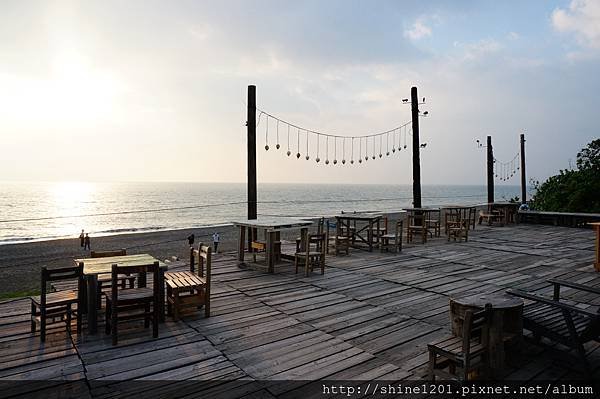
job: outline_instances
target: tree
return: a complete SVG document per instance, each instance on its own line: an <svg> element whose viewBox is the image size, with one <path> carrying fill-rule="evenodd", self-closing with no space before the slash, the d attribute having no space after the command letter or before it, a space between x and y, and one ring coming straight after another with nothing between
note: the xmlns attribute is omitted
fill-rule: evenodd
<svg viewBox="0 0 600 399"><path fill-rule="evenodd" d="M600 213L600 139L596 139L590 143L578 153L576 162L577 170L561 170L558 175L552 176L542 183L534 181L534 187L536 191L531 204L533 209L543 211L568 212L585 212Z"/></svg>

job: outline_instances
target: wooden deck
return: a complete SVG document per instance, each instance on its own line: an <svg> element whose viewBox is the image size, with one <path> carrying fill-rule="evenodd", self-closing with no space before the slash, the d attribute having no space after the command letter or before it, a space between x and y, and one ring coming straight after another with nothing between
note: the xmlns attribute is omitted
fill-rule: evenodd
<svg viewBox="0 0 600 399"><path fill-rule="evenodd" d="M44 345L29 330L29 299L20 299L0 303L0 381L38 380L60 384L84 380L66 387L76 396L108 397L143 391L147 397L182 395L213 397L301 397L301 387L308 380L416 380L426 376L427 343L449 332L448 297L465 293L500 292L512 287L550 295L551 288L544 279L558 277L600 288L600 273L593 271L594 235L591 230L531 225L515 225L505 227L477 227L466 243L448 243L444 238L431 240L425 245L407 245L401 254L355 251L349 256L329 257L325 276L316 273L307 278L294 274L292 264L278 266L275 274L237 268L234 254L217 255L213 262L212 318L204 319L201 315L176 322L169 319L160 328L160 338L153 341L150 330L136 329L129 333L121 329L119 346L113 348L101 325L97 336L86 335L69 337L63 329L50 332ZM577 365L560 348L546 341L542 347L528 343L516 359L514 355L504 378L510 380L552 380L582 378ZM3 397L40 390L42 385L28 383L15 385L0 393ZM596 378L600 377L600 343L587 345L588 356L594 368ZM600 306L600 298L589 295L575 298L594 310ZM129 380L161 381L159 385L133 383Z"/></svg>

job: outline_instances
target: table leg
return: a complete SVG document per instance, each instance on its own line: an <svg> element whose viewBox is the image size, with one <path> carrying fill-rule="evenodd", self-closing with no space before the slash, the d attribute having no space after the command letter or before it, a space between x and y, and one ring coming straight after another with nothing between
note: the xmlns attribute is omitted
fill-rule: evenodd
<svg viewBox="0 0 600 399"><path fill-rule="evenodd" d="M93 335L97 333L97 275L86 275L87 291L87 315L89 334Z"/></svg>
<svg viewBox="0 0 600 399"><path fill-rule="evenodd" d="M503 326L504 312L497 310L492 313L492 320L490 324L488 352L491 377L494 378L500 376L505 364L505 351L503 338L504 324Z"/></svg>
<svg viewBox="0 0 600 399"><path fill-rule="evenodd" d="M165 320L165 311L164 307L165 303L165 291L164 274L164 270L163 268L159 268L159 274L158 272L159 280L159 305L158 303L159 311L159 322L164 324Z"/></svg>
<svg viewBox="0 0 600 399"><path fill-rule="evenodd" d="M275 256L274 251L274 244L275 232L267 231L266 234L266 248L267 268L269 273L274 273L274 260Z"/></svg>
<svg viewBox="0 0 600 399"><path fill-rule="evenodd" d="M245 233L246 229L245 226L239 226L238 243L238 251L237 255L238 265L242 265L244 264L245 244Z"/></svg>
<svg viewBox="0 0 600 399"><path fill-rule="evenodd" d="M595 270L599 272L600 272L600 226L595 226L596 234L596 251Z"/></svg>
<svg viewBox="0 0 600 399"><path fill-rule="evenodd" d="M371 220L369 220L368 225L367 236L367 240L368 244L369 252L372 252L373 244L373 221Z"/></svg>
<svg viewBox="0 0 600 399"><path fill-rule="evenodd" d="M307 252L310 252L310 244L308 241L308 228L301 228L301 241L303 250ZM310 257L307 255L305 259L305 277L309 277L309 267Z"/></svg>

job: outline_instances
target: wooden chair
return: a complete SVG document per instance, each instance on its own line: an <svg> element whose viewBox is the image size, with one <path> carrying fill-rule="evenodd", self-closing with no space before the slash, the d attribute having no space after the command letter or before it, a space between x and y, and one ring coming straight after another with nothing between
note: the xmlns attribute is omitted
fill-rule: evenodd
<svg viewBox="0 0 600 399"><path fill-rule="evenodd" d="M426 217L424 212L418 215L412 212L408 214L407 225L407 243L412 242L414 234L421 236L421 242L424 244L427 240L427 230Z"/></svg>
<svg viewBox="0 0 600 399"><path fill-rule="evenodd" d="M165 273L165 278L167 290L167 304L168 314L173 316L174 320L179 320L180 316L189 311L195 311L203 306L205 311L205 317L210 317L210 296L211 274L211 261L212 247L203 245L201 242L197 250L190 248L190 270L182 272L169 272ZM196 258L198 262L198 271L196 272L195 268Z"/></svg>
<svg viewBox="0 0 600 399"><path fill-rule="evenodd" d="M324 274L325 266L325 258L327 241L324 232L319 234L307 234L303 244L303 248L296 252L294 258L295 272L298 273L298 265L302 262L305 266L305 276L308 276L310 272L314 271L314 267L317 266L321 268L321 274Z"/></svg>
<svg viewBox="0 0 600 399"><path fill-rule="evenodd" d="M429 357L429 380L434 381L437 376L444 380L468 380L470 372L477 371L488 376L488 359L487 354L489 338L489 323L491 319L491 312L492 308L490 304L486 304L484 310L476 312L470 310L466 311L463 327L463 336L448 336L428 345Z"/></svg>
<svg viewBox="0 0 600 399"><path fill-rule="evenodd" d="M424 216L426 220L426 225L428 233L433 237L440 237L441 233L441 212L425 211ZM437 213L438 218L434 218L432 214Z"/></svg>
<svg viewBox="0 0 600 399"><path fill-rule="evenodd" d="M354 240L354 234L352 228L341 226L341 223L337 222L336 225L336 232L333 238L334 247L335 255L337 256L341 253L349 254L350 243Z"/></svg>
<svg viewBox="0 0 600 399"><path fill-rule="evenodd" d="M115 264L112 265L112 282L110 294L104 292L106 299L106 334L112 334L112 346L117 345L118 341L118 325L119 321L138 319L144 318L144 327L148 328L151 320L153 329L153 337L158 338L159 311L161 307L159 303L160 299L160 290L165 288L160 287L159 267L159 262L157 261L152 264L137 266L119 266ZM153 288L142 287L119 290L119 275L126 273L153 273ZM139 285L143 285L142 280Z"/></svg>
<svg viewBox="0 0 600 399"><path fill-rule="evenodd" d="M501 211L494 210L491 204L486 212L482 210L479 213L479 218L478 223L480 226L485 219L488 225L492 225L495 222L499 222L503 227L505 223L505 213Z"/></svg>
<svg viewBox="0 0 600 399"><path fill-rule="evenodd" d="M97 292L97 298L98 308L101 308L102 300L102 292L103 288L110 288L112 281L112 275L109 273L98 275ZM126 249L119 249L121 250L99 251L91 251L91 258L98 258L118 256L123 256L127 255ZM119 287L123 290L126 286L127 282L129 287L133 289L136 277L128 274L121 274L118 279Z"/></svg>
<svg viewBox="0 0 600 399"><path fill-rule="evenodd" d="M42 266L41 277L41 295L31 297L31 332L34 334L38 323L40 326L40 340L45 343L47 326L50 324L56 324L62 322L66 323L67 332L71 333L71 322L73 314L76 313L77 325L77 334L81 332L82 319L83 289L84 285L83 280L83 262L77 266L49 269ZM78 285L78 290L69 290L47 293L48 283L55 281L66 280L77 279ZM74 303L78 309L74 312L73 308Z"/></svg>
<svg viewBox="0 0 600 399"><path fill-rule="evenodd" d="M466 243L468 241L469 221L467 220L460 220L451 223L451 224L446 226L448 241L453 238L455 242L458 238L459 243L463 237Z"/></svg>
<svg viewBox="0 0 600 399"><path fill-rule="evenodd" d="M325 233L326 231L326 253L329 254L330 249L333 249L336 256L341 252L345 252L346 255L349 254L350 236L344 236L339 232L343 229L338 230L337 223L331 223L328 219L326 226ZM329 231L333 228L334 230L333 234Z"/></svg>
<svg viewBox="0 0 600 399"><path fill-rule="evenodd" d="M591 294L600 298L600 289L557 279L548 280L553 286L553 295L552 299L514 289L508 290L507 293L532 301L533 302L524 307L523 314L523 327L532 332L535 340L539 342L542 337L546 337L576 351L586 373L591 376L591 368L586 356L584 344L591 341L600 342L600 309L596 312L567 303L561 297L561 287L566 287L581 292Z"/></svg>
<svg viewBox="0 0 600 399"><path fill-rule="evenodd" d="M394 252L401 252L402 250L403 220L397 220L395 224L395 234L385 234L380 236L380 244L379 242L380 251L383 252L383 250L389 251L390 247L394 248Z"/></svg>
<svg viewBox="0 0 600 399"><path fill-rule="evenodd" d="M317 234L320 234L325 232L325 218L321 217L318 222L317 225ZM302 241L302 237L297 237L296 240L296 252L298 252Z"/></svg>
<svg viewBox="0 0 600 399"><path fill-rule="evenodd" d="M379 244L380 242L380 237L384 235L388 234L388 220L387 216L382 218L383 224L384 225L379 227L375 226L372 226L370 236L373 244Z"/></svg>

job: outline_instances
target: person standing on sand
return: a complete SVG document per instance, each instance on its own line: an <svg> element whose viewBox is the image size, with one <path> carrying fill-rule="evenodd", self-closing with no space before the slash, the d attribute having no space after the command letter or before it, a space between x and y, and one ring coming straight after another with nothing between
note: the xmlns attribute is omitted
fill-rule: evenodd
<svg viewBox="0 0 600 399"><path fill-rule="evenodd" d="M91 250L91 246L89 234L87 233L85 234L84 245L84 250L86 249Z"/></svg>
<svg viewBox="0 0 600 399"><path fill-rule="evenodd" d="M213 234L213 252L216 253L218 252L219 239L220 239L218 231Z"/></svg>
<svg viewBox="0 0 600 399"><path fill-rule="evenodd" d="M84 245L84 231L82 228L81 233L79 237L80 241L80 245L83 249Z"/></svg>
<svg viewBox="0 0 600 399"><path fill-rule="evenodd" d="M193 246L195 239L195 235L192 233L191 235L187 237L188 241L190 247Z"/></svg>

